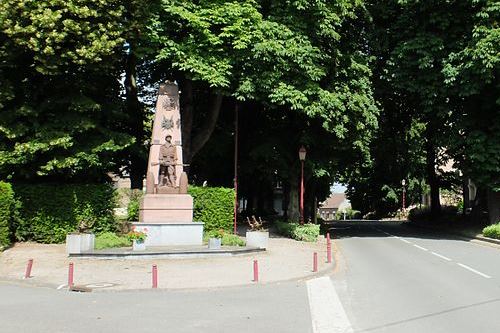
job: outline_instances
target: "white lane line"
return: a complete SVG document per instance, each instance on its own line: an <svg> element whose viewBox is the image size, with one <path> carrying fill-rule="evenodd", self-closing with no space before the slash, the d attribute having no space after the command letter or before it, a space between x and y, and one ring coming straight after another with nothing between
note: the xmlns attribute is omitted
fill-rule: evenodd
<svg viewBox="0 0 500 333"><path fill-rule="evenodd" d="M402 238L397 238L400 240L408 244L413 244L411 242L407 240Z"/></svg>
<svg viewBox="0 0 500 333"><path fill-rule="evenodd" d="M485 278L491 278L491 276L487 275L476 270L466 265L459 263L457 263L457 265L479 275Z"/></svg>
<svg viewBox="0 0 500 333"><path fill-rule="evenodd" d="M413 244L413 246L424 251L429 251L429 250L416 244Z"/></svg>
<svg viewBox="0 0 500 333"><path fill-rule="evenodd" d="M447 261L451 261L453 260L449 258L435 252L430 252L434 255L438 257Z"/></svg>
<svg viewBox="0 0 500 333"><path fill-rule="evenodd" d="M307 286L310 309L312 321L313 333L327 333L354 332L348 318L331 281L329 277L322 277L306 281Z"/></svg>

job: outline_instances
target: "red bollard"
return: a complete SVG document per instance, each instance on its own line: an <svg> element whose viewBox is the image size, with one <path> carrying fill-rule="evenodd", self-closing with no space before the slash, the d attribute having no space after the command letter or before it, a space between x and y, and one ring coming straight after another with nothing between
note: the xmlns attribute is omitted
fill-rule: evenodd
<svg viewBox="0 0 500 333"><path fill-rule="evenodd" d="M157 288L158 284L158 276L157 265L153 265L152 268L152 288Z"/></svg>
<svg viewBox="0 0 500 333"><path fill-rule="evenodd" d="M331 243L327 243L327 263L331 263L332 262L332 258Z"/></svg>
<svg viewBox="0 0 500 333"><path fill-rule="evenodd" d="M31 272L33 263L33 259L29 259L27 265L24 278L27 279L31 277Z"/></svg>
<svg viewBox="0 0 500 333"><path fill-rule="evenodd" d="M258 282L259 278L258 262L259 261L255 260L253 262L253 282Z"/></svg>
<svg viewBox="0 0 500 333"><path fill-rule="evenodd" d="M313 272L317 272L318 270L318 261L317 252L314 252L313 255Z"/></svg>
<svg viewBox="0 0 500 333"><path fill-rule="evenodd" d="M327 240L327 245L330 244L331 246L331 241L330 234L328 231L326 236Z"/></svg>
<svg viewBox="0 0 500 333"><path fill-rule="evenodd" d="M69 264L68 277L68 286L70 289L73 285L74 271L74 265L71 261Z"/></svg>

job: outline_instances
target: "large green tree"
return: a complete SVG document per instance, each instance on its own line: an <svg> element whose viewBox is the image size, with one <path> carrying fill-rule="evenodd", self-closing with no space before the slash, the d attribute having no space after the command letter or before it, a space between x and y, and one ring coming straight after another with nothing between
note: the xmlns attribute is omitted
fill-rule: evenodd
<svg viewBox="0 0 500 333"><path fill-rule="evenodd" d="M118 59L116 54L121 52L124 41L122 18L125 10L120 1L71 0L21 1L6 0L0 3L0 125L0 176L14 179L32 181L40 177L63 179L90 177L98 179L113 165L115 154L133 141L129 135L115 131L114 126L118 121L121 108Z"/></svg>

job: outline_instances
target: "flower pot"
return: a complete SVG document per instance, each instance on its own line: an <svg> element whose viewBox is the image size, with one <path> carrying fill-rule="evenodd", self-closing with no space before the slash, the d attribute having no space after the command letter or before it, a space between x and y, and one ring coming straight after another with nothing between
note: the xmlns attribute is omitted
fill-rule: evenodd
<svg viewBox="0 0 500 333"><path fill-rule="evenodd" d="M221 238L209 238L208 247L210 249L220 249L221 247Z"/></svg>
<svg viewBox="0 0 500 333"><path fill-rule="evenodd" d="M133 251L142 251L146 250L146 246L144 240L133 240Z"/></svg>
<svg viewBox="0 0 500 333"><path fill-rule="evenodd" d="M268 247L269 233L268 231L247 231L246 234L246 246L249 247L254 247L266 249Z"/></svg>

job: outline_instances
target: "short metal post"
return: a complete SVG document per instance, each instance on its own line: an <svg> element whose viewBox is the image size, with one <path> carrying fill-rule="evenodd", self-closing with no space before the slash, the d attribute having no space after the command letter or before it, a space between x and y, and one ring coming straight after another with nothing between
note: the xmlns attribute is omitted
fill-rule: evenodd
<svg viewBox="0 0 500 333"><path fill-rule="evenodd" d="M314 252L313 255L313 272L317 272L318 270L318 261L317 252Z"/></svg>
<svg viewBox="0 0 500 333"><path fill-rule="evenodd" d="M157 288L158 284L158 274L157 265L153 265L152 268L152 288Z"/></svg>
<svg viewBox="0 0 500 333"><path fill-rule="evenodd" d="M74 278L74 265L71 261L69 264L68 275L68 287L72 288L71 287L73 286Z"/></svg>
<svg viewBox="0 0 500 333"><path fill-rule="evenodd" d="M330 235L331 234L327 233L327 263L331 263L332 261L331 243Z"/></svg>
<svg viewBox="0 0 500 333"><path fill-rule="evenodd" d="M33 263L33 259L29 259L27 265L24 278L27 279L31 277L31 272Z"/></svg>
<svg viewBox="0 0 500 333"><path fill-rule="evenodd" d="M253 263L253 282L258 282L259 278L259 277L258 261L254 259Z"/></svg>

